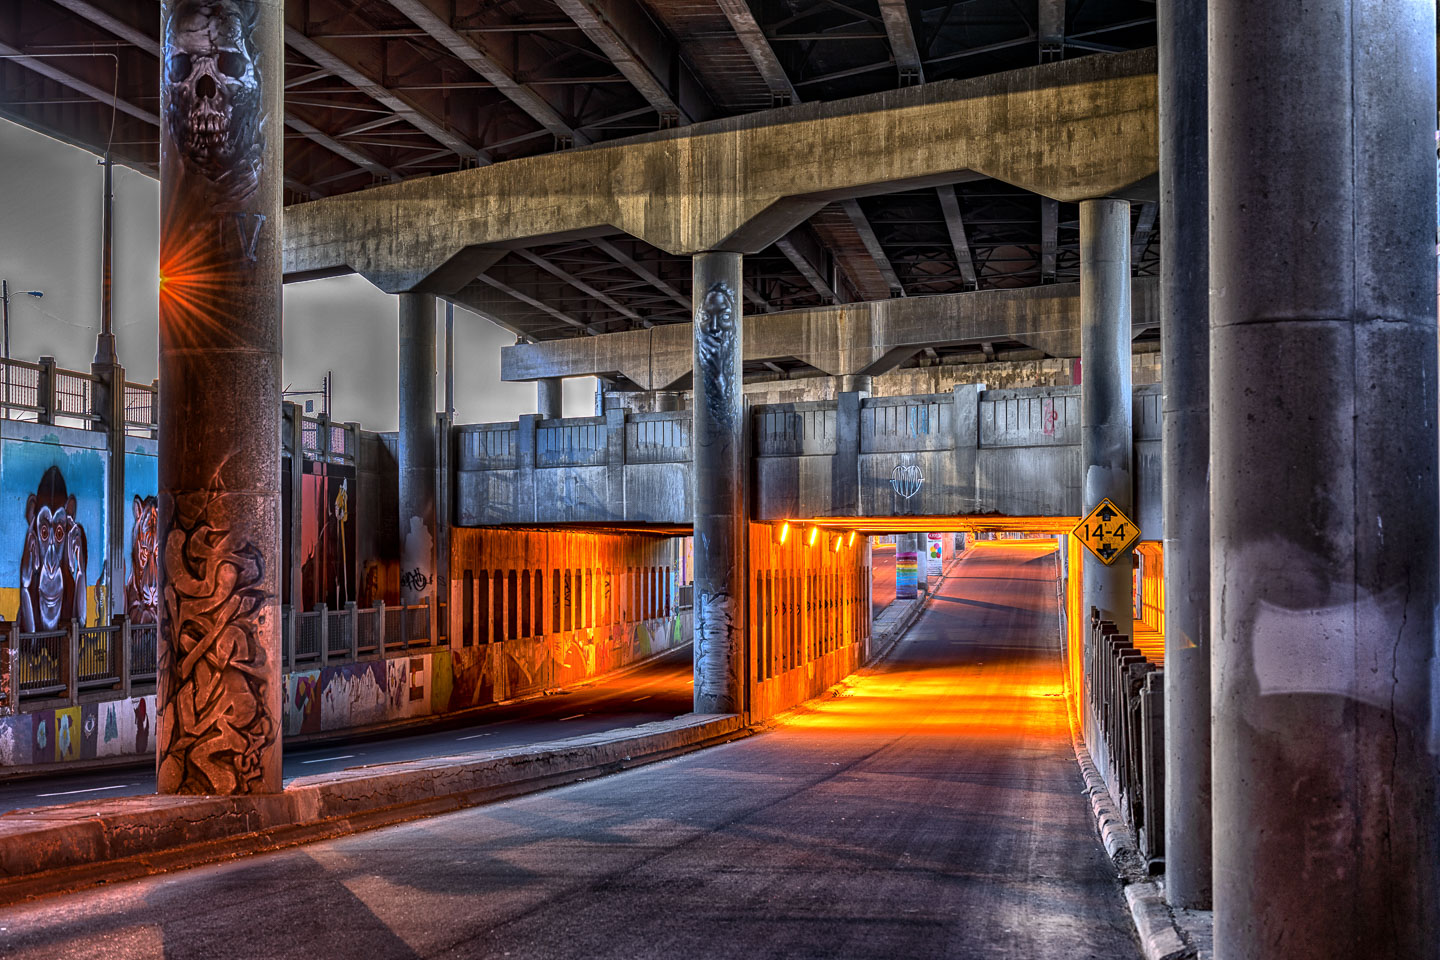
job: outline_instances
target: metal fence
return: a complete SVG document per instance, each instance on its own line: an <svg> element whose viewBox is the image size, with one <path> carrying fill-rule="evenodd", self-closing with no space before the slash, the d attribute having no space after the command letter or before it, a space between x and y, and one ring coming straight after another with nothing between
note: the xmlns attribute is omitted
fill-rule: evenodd
<svg viewBox="0 0 1440 960"><path fill-rule="evenodd" d="M131 624L129 628L130 676L132 681L154 681L157 675L158 659L158 624Z"/></svg>
<svg viewBox="0 0 1440 960"><path fill-rule="evenodd" d="M96 388L100 380L92 373L58 368L53 358L44 357L37 363L12 359L0 359L0 418L34 422L87 426L102 420L95 407ZM143 384L126 381L123 386L124 428L128 435L153 437L158 429L158 383Z"/></svg>
<svg viewBox="0 0 1440 960"><path fill-rule="evenodd" d="M69 630L25 634L18 634L18 692L20 698L46 696L64 692L68 682L68 670Z"/></svg>
<svg viewBox="0 0 1440 960"><path fill-rule="evenodd" d="M121 680L121 649L123 626L116 626L79 628L77 680L79 688L112 687Z"/></svg>

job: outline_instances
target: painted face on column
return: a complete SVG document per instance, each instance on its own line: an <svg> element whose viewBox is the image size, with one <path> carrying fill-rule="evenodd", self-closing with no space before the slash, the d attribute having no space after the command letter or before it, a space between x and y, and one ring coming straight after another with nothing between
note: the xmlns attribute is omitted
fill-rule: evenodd
<svg viewBox="0 0 1440 960"><path fill-rule="evenodd" d="M189 171L199 174L211 183L210 199L218 210L237 209L257 190L262 162L262 106L259 69L251 41L255 24L233 0L184 0L176 4L165 26L167 55L163 80L169 96L165 121Z"/></svg>
<svg viewBox="0 0 1440 960"><path fill-rule="evenodd" d="M714 384L714 388L707 392L707 410L711 419L711 430L724 434L732 418L728 399L735 386L732 366L728 361L734 349L735 325L735 295L724 281L710 284L701 304L698 335L696 345L698 362L703 373Z"/></svg>

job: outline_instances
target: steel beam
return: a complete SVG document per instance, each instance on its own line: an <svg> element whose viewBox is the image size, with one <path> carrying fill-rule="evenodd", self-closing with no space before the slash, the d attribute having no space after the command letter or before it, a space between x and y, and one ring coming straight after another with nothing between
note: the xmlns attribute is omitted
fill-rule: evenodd
<svg viewBox="0 0 1440 960"><path fill-rule="evenodd" d="M881 273L890 289L892 296L907 296L905 291L874 231L858 202L852 199L843 201L841 205L850 218L861 238L862 242Z"/></svg>
<svg viewBox="0 0 1440 960"><path fill-rule="evenodd" d="M958 199L954 186L946 184L937 188L948 232L961 276L973 289L978 287L970 246L966 234Z"/></svg>
<svg viewBox="0 0 1440 960"><path fill-rule="evenodd" d="M531 89L515 80L508 69L470 40L452 28L448 20L435 13L424 0L387 0L390 4L454 56L492 84L502 94L557 138L569 140L574 146L591 142L588 136L572 127L555 108Z"/></svg>
<svg viewBox="0 0 1440 960"><path fill-rule="evenodd" d="M900 86L923 84L925 80L921 58L911 22L907 0L878 0L880 13L898 73Z"/></svg>

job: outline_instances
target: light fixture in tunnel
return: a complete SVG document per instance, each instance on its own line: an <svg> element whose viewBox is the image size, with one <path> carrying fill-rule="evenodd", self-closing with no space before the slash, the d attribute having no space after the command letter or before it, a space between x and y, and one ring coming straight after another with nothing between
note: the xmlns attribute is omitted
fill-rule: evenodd
<svg viewBox="0 0 1440 960"><path fill-rule="evenodd" d="M833 538L833 552L837 553L840 551L842 544L842 537L836 534Z"/></svg>
<svg viewBox="0 0 1440 960"><path fill-rule="evenodd" d="M790 523L787 521L781 524L778 530L777 541L781 546L787 542L790 531Z"/></svg>
<svg viewBox="0 0 1440 960"><path fill-rule="evenodd" d="M855 542L856 534L853 530L848 533L848 536L846 542L846 547L853 547Z"/></svg>
<svg viewBox="0 0 1440 960"><path fill-rule="evenodd" d="M818 526L811 526L809 532L807 543L807 546L813 547L817 542L820 530Z"/></svg>

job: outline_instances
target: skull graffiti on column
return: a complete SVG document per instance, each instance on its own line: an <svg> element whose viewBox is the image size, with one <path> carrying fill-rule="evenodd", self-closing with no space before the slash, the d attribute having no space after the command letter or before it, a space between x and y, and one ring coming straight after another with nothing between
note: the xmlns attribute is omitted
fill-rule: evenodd
<svg viewBox="0 0 1440 960"><path fill-rule="evenodd" d="M700 308L697 350L699 367L711 385L706 391L707 412L710 418L709 428L713 434L728 434L733 417L729 404L733 389L734 372L730 360L735 344L735 296L726 282L720 281L711 284L706 292Z"/></svg>
<svg viewBox="0 0 1440 960"><path fill-rule="evenodd" d="M260 91L260 67L254 54L252 16L231 0L187 0L176 5L165 25L167 57L163 80L168 93L167 122L186 168L204 177L211 186L211 200L219 210L238 209L258 188L262 163L264 113Z"/></svg>

